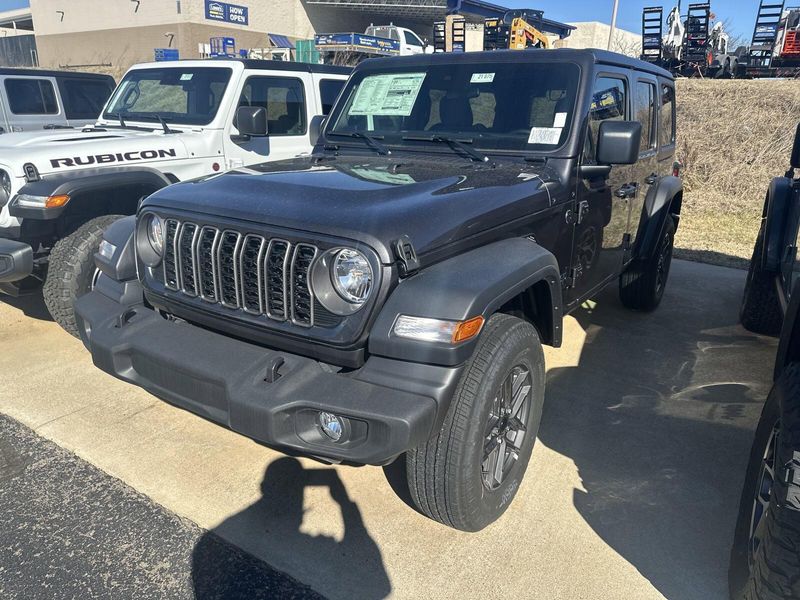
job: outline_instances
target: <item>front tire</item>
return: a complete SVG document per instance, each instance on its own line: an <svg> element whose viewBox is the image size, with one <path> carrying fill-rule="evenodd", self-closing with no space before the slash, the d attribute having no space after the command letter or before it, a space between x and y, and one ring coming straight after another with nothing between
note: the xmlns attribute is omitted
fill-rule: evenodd
<svg viewBox="0 0 800 600"><path fill-rule="evenodd" d="M742 493L730 561L729 578L730 595L733 600L800 600L800 363L793 363L786 368L775 383L766 402L758 425L749 460Z"/></svg>
<svg viewBox="0 0 800 600"><path fill-rule="evenodd" d="M407 476L412 499L421 512L440 523L464 531L479 531L500 517L509 506L519 488L531 454L541 419L544 396L544 359L540 340L536 328L521 319L503 314L496 314L490 318L464 371L440 430L425 443L407 453Z"/></svg>
<svg viewBox="0 0 800 600"><path fill-rule="evenodd" d="M740 310L740 321L743 327L752 332L764 335L776 336L780 333L783 317L778 297L773 274L763 270L761 264L761 258L763 250L764 230L762 226L756 240L752 257L750 262Z"/></svg>
<svg viewBox="0 0 800 600"><path fill-rule="evenodd" d="M645 311L652 311L660 304L665 290L671 265L674 244L675 224L672 217L668 216L656 250L653 256L641 261L634 262L619 278L619 291L621 302L629 309Z"/></svg>
<svg viewBox="0 0 800 600"><path fill-rule="evenodd" d="M47 275L43 289L44 300L50 314L57 323L71 335L78 337L78 330L74 310L74 302L92 289L97 275L94 257L99 248L103 233L107 227L122 217L122 215L105 215L89 220L69 235L59 240L53 247L50 254Z"/></svg>

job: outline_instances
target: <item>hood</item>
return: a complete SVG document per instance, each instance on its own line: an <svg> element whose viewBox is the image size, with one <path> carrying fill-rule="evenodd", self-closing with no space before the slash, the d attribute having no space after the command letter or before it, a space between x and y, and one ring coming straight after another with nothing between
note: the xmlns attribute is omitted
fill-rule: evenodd
<svg viewBox="0 0 800 600"><path fill-rule="evenodd" d="M33 163L42 175L50 173L89 168L106 165L129 165L154 160L166 160L187 157L189 153L182 138L194 132L185 132L167 135L160 131L143 131L131 129L108 128L87 130L70 129L47 130L32 132L11 133L0 136L0 164L9 165L16 176L23 176L23 164Z"/></svg>
<svg viewBox="0 0 800 600"><path fill-rule="evenodd" d="M264 164L256 168L242 169L168 187L149 197L143 206L157 206L350 239L365 243L378 252L384 262L393 262L391 243L408 234L419 256L492 229L500 237L511 235L507 228L523 229L536 213L551 206L564 193L554 171L543 164L528 164L518 160L496 165L470 163L462 158L425 155L425 159L385 157L365 158L341 158L319 162L309 158L300 158Z"/></svg>

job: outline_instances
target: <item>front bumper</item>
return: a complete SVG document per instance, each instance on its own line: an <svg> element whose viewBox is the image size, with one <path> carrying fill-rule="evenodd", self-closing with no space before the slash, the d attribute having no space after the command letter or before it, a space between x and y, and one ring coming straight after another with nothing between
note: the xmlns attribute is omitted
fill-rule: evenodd
<svg viewBox="0 0 800 600"><path fill-rule="evenodd" d="M76 308L79 330L96 366L120 379L133 383L170 402L260 442L328 460L366 464L384 464L428 439L447 410L462 367L441 367L373 357L358 371L339 373L312 359L247 343L183 322L169 321L142 304L129 304L116 298L131 298L130 284L120 284L102 275L95 290L79 299ZM348 418L349 439L335 443L324 435L316 422L320 410ZM280 364L277 378L273 377L276 364Z"/></svg>
<svg viewBox="0 0 800 600"><path fill-rule="evenodd" d="M32 247L28 244L10 239L0 238L0 284L18 281L30 276L33 270L33 254Z"/></svg>

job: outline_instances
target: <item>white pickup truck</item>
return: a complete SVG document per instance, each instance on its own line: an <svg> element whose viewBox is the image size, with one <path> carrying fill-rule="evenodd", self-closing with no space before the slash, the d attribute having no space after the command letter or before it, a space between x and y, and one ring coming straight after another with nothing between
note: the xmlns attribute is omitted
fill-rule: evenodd
<svg viewBox="0 0 800 600"><path fill-rule="evenodd" d="M120 216L134 214L140 199L172 183L257 163L287 158L311 151L320 120L313 118L327 113L350 73L349 68L289 62L223 59L139 64L128 71L107 103L95 125L79 130L56 130L50 133L16 133L0 136L0 292L17 295L43 289L46 304L54 320L75 335L73 301L91 289L96 273L92 256L98 251L103 229Z"/></svg>

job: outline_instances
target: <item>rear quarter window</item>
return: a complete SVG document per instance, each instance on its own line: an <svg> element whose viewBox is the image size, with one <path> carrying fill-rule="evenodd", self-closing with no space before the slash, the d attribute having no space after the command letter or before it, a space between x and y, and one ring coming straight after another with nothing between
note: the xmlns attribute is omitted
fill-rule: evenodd
<svg viewBox="0 0 800 600"><path fill-rule="evenodd" d="M674 145L676 140L676 109L675 88L670 84L665 83L660 85L661 91L661 107L659 121L659 146L664 147Z"/></svg>
<svg viewBox="0 0 800 600"><path fill-rule="evenodd" d="M59 83L67 119L95 119L99 117L106 102L113 91L113 86L110 81L79 79L63 79Z"/></svg>
<svg viewBox="0 0 800 600"><path fill-rule="evenodd" d="M59 111L54 87L51 81L45 79L25 78L7 78L4 84L11 112L16 115L57 115Z"/></svg>

